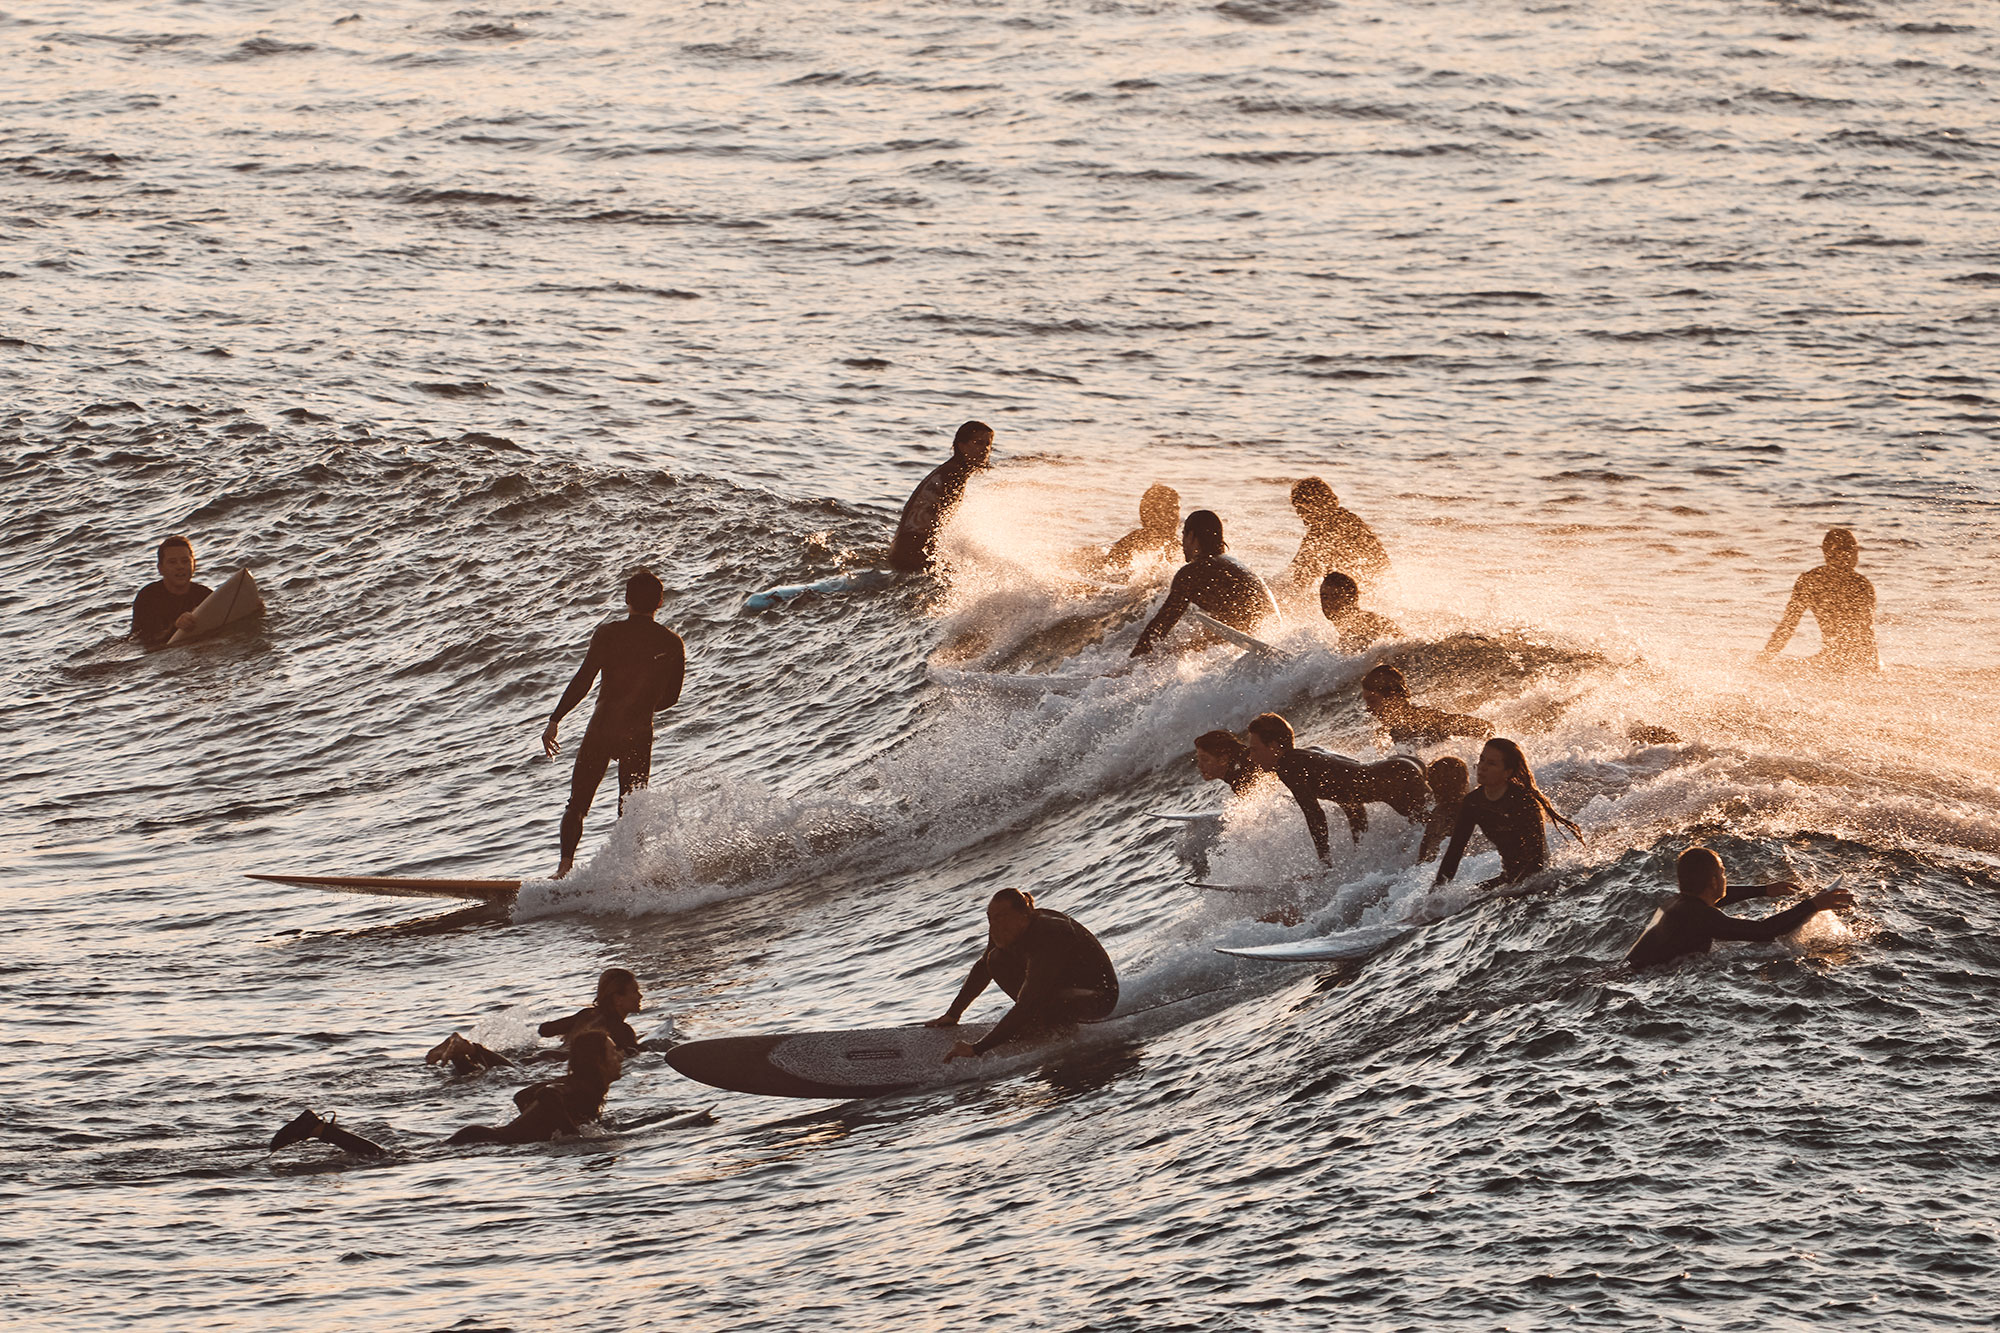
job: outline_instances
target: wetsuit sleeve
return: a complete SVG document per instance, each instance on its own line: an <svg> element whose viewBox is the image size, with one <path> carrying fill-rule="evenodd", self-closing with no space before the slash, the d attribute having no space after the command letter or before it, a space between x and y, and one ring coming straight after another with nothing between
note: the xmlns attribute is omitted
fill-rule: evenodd
<svg viewBox="0 0 2000 1333"><path fill-rule="evenodd" d="M673 707L679 700L684 683L686 663L685 643L678 634L668 631L669 647L662 657L663 676L660 694L654 708L655 713Z"/></svg>
<svg viewBox="0 0 2000 1333"><path fill-rule="evenodd" d="M1811 570L1797 580L1780 622L1764 649L1765 653L1777 653L1787 645L1797 628L1810 601Z"/></svg>
<svg viewBox="0 0 2000 1333"><path fill-rule="evenodd" d="M602 627L593 635L584 660L563 694L550 719L552 723L558 722L582 701L602 667Z"/></svg>
<svg viewBox="0 0 2000 1333"><path fill-rule="evenodd" d="M133 624L132 633L143 645L154 646L165 642L172 635L174 617L164 616L163 598L149 597L149 589L142 589L135 598L132 609Z"/></svg>
<svg viewBox="0 0 2000 1333"><path fill-rule="evenodd" d="M1773 896L1781 896L1788 890L1779 885L1733 885L1728 887L1722 900L1722 905ZM1772 889L1779 889L1781 893L1773 894Z"/></svg>
<svg viewBox="0 0 2000 1333"><path fill-rule="evenodd" d="M1295 786L1288 782L1287 784L1303 814L1318 857L1323 863L1330 860L1328 821L1323 808L1318 798L1300 786Z"/></svg>
<svg viewBox="0 0 2000 1333"><path fill-rule="evenodd" d="M1477 824L1477 813L1469 798L1461 805L1455 825L1438 873L1438 881L1449 881L1455 876L1465 848Z"/></svg>
<svg viewBox="0 0 2000 1333"><path fill-rule="evenodd" d="M593 1005L570 1016L547 1021L538 1026L538 1034L545 1037L564 1037L588 1024L595 1016L595 1010Z"/></svg>
<svg viewBox="0 0 2000 1333"><path fill-rule="evenodd" d="M1746 920L1732 917L1704 904L1707 909L1702 915L1706 927L1713 938L1743 941L1770 941L1795 930L1819 911L1810 899L1787 909L1759 920Z"/></svg>
<svg viewBox="0 0 2000 1333"><path fill-rule="evenodd" d="M1153 644L1170 632L1191 604L1191 586L1195 578L1191 566L1185 565L1174 576L1166 602L1141 634L1132 651L1132 657L1151 652Z"/></svg>
<svg viewBox="0 0 2000 1333"><path fill-rule="evenodd" d="M982 951L956 997L946 1012L946 1017L955 1023L963 1014L965 1010L991 983L992 976L986 952Z"/></svg>
<svg viewBox="0 0 2000 1333"><path fill-rule="evenodd" d="M1021 990L1014 1005L989 1033L973 1046L975 1053L981 1054L1016 1037L1027 1025L1032 1015L1049 1012L1056 988L1055 979L1060 973L1059 969L1030 957Z"/></svg>

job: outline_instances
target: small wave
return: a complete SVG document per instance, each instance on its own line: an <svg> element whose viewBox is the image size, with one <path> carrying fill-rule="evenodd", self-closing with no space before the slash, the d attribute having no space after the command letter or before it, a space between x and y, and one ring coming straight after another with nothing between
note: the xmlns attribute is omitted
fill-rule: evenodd
<svg viewBox="0 0 2000 1333"><path fill-rule="evenodd" d="M317 50L316 43L288 43L271 38L257 37L246 40L230 51L218 57L218 63L240 62L278 56L301 54Z"/></svg>
<svg viewBox="0 0 2000 1333"><path fill-rule="evenodd" d="M1214 8L1216 13L1236 21L1259 26L1277 26L1337 7L1332 0L1224 0Z"/></svg>
<svg viewBox="0 0 2000 1333"><path fill-rule="evenodd" d="M700 300L701 293L671 288L661 288L615 281L607 284L583 285L570 285L543 283L534 284L529 290L536 292L578 294L634 294L674 300Z"/></svg>
<svg viewBox="0 0 2000 1333"><path fill-rule="evenodd" d="M393 190L388 196L406 203L421 205L478 205L482 206L531 204L538 201L531 196L502 192L493 192L454 188L438 190L428 189Z"/></svg>
<svg viewBox="0 0 2000 1333"><path fill-rule="evenodd" d="M454 383L442 382L416 382L411 386L422 392L438 397L452 399L480 399L500 396L504 391L484 381Z"/></svg>

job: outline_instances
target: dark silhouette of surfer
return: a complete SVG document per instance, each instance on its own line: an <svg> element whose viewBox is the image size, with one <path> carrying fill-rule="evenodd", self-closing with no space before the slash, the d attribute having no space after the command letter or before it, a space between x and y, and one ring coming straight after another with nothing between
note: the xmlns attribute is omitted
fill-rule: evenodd
<svg viewBox="0 0 2000 1333"><path fill-rule="evenodd" d="M1304 816L1318 857L1323 863L1330 858L1328 823L1320 801L1332 801L1346 813L1353 839L1357 844L1368 823L1365 802L1384 802L1409 821L1422 822L1429 812L1430 798L1425 771L1420 763L1401 755L1371 765L1318 749L1297 747L1292 727L1282 716L1267 712L1253 719L1247 729L1248 756L1261 768L1274 773L1292 793Z"/></svg>
<svg viewBox="0 0 2000 1333"><path fill-rule="evenodd" d="M1221 518L1209 510L1197 510L1188 515L1182 527L1182 549L1186 562L1173 578L1165 603L1142 632L1131 653L1132 657L1150 653L1154 644L1172 630L1190 606L1197 607L1216 620L1246 634L1254 634L1268 620L1279 619L1278 607L1268 586L1242 562L1227 554Z"/></svg>
<svg viewBox="0 0 2000 1333"><path fill-rule="evenodd" d="M930 568L934 562L936 538L960 502L966 483L973 473L987 468L994 436L991 426L970 420L959 427L953 441L954 456L925 477L906 502L889 551L888 562L892 569L910 574Z"/></svg>
<svg viewBox="0 0 2000 1333"><path fill-rule="evenodd" d="M1581 830L1575 823L1558 813L1536 784L1533 773L1518 745L1510 739L1494 738L1482 748L1477 770L1478 785L1465 795L1434 884L1442 884L1454 878L1466 845L1475 830L1483 832L1502 856L1502 874L1479 883L1480 890L1489 890L1519 881L1546 868L1548 856L1544 816L1581 841Z"/></svg>
<svg viewBox="0 0 2000 1333"><path fill-rule="evenodd" d="M1111 1014L1118 1000L1118 982L1111 961L1094 934L1063 913L1037 908L1031 895L1009 887L996 892L988 903L989 942L945 1014L926 1023L928 1027L956 1027L966 1008L993 983L1016 1001L1004 1018L976 1043L957 1041L944 1058L946 1062L962 1056L978 1056L1007 1042L1046 1034L1077 1022L1101 1019Z"/></svg>
<svg viewBox="0 0 2000 1333"><path fill-rule="evenodd" d="M599 1029L578 1033L571 1042L567 1073L561 1078L530 1084L515 1093L516 1118L501 1126L472 1125L460 1129L447 1140L448 1145L481 1144L519 1144L548 1141L559 1136L573 1136L601 1116L610 1085L622 1076L622 1057L613 1036Z"/></svg>
<svg viewBox="0 0 2000 1333"><path fill-rule="evenodd" d="M142 587L132 605L132 636L148 647L164 645L178 630L194 628L194 611L211 593L211 589L192 581L197 562L188 537L176 534L165 538L156 550L156 565L161 578Z"/></svg>
<svg viewBox="0 0 2000 1333"><path fill-rule="evenodd" d="M1371 587L1389 572L1389 561L1384 547L1370 526L1359 516L1340 505L1337 495L1324 480L1314 475L1295 483L1290 494L1291 504L1307 530L1300 547L1285 575L1285 581L1297 594L1308 595L1331 569L1344 571L1362 587Z"/></svg>
<svg viewBox="0 0 2000 1333"><path fill-rule="evenodd" d="M1172 488L1157 483L1148 487L1142 496L1139 509L1141 526L1118 540L1106 552L1102 563L1106 569L1127 569L1140 559L1172 559L1180 553L1180 495Z"/></svg>
<svg viewBox="0 0 2000 1333"><path fill-rule="evenodd" d="M570 1016L541 1023L538 1028L539 1035L563 1039L563 1048L538 1053L528 1058L538 1061L563 1058L576 1036L586 1031L601 1031L612 1037L622 1054L629 1056L640 1050L640 1040L626 1018L642 1009L642 993L636 977L626 968L612 967L599 974L594 1002ZM516 1064L515 1060L454 1032L425 1055L427 1065L449 1063L459 1075Z"/></svg>
<svg viewBox="0 0 2000 1333"><path fill-rule="evenodd" d="M1782 617L1764 650L1765 657L1776 655L1787 645L1808 609L1813 613L1821 633L1822 650L1809 660L1828 669L1847 672L1874 671L1881 667L1872 623L1877 598L1872 583L1856 571L1860 548L1852 531L1835 527L1826 533L1821 544L1825 562L1798 577Z"/></svg>
<svg viewBox="0 0 2000 1333"><path fill-rule="evenodd" d="M682 691L686 659L684 642L674 631L653 622L664 595L663 584L643 568L626 581L627 618L603 624L594 632L583 662L557 704L541 740L550 759L559 753L558 727L563 717L581 701L601 673L597 702L574 763L568 804L561 822L558 879L570 873L585 817L608 767L615 760L618 766L620 813L626 796L649 781L654 714L676 704Z"/></svg>
<svg viewBox="0 0 2000 1333"><path fill-rule="evenodd" d="M1409 699L1407 682L1401 671L1392 665L1380 664L1362 676L1360 687L1364 705L1378 720L1396 744L1435 744L1453 736L1484 738L1492 734L1492 724L1475 716L1449 713L1438 709L1416 705Z"/></svg>
<svg viewBox="0 0 2000 1333"><path fill-rule="evenodd" d="M1358 585L1354 579L1342 571L1336 570L1327 573L1321 581L1319 591L1321 611L1338 633L1342 652L1358 653L1379 640L1401 638L1402 630L1382 615L1360 608Z"/></svg>
<svg viewBox="0 0 2000 1333"><path fill-rule="evenodd" d="M1771 941L1798 928L1818 912L1852 905L1852 895L1845 889L1824 890L1787 909L1761 919L1734 918L1720 910L1721 906L1750 899L1784 897L1801 891L1796 883L1729 886L1720 857L1709 848L1692 848L1683 852L1676 863L1679 895L1664 906L1628 952L1626 962L1634 968L1652 966L1708 951L1714 940Z"/></svg>

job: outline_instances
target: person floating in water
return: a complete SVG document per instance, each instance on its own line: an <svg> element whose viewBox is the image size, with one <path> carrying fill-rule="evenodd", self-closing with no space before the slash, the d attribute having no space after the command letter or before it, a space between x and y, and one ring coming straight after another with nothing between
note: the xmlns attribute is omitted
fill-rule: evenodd
<svg viewBox="0 0 2000 1333"><path fill-rule="evenodd" d="M907 573L921 572L933 566L937 536L959 503L970 475L987 468L994 437L993 428L979 421L968 421L958 428L953 442L954 456L924 477L906 503L889 550L888 563L892 569Z"/></svg>
<svg viewBox="0 0 2000 1333"><path fill-rule="evenodd" d="M535 1083L518 1090L514 1099L519 1114L504 1126L471 1125L459 1130L446 1141L450 1145L479 1144L521 1144L548 1141L560 1135L572 1136L601 1116L610 1085L622 1076L622 1057L611 1035L598 1029L576 1034L571 1042L567 1073L561 1078Z"/></svg>
<svg viewBox="0 0 2000 1333"><path fill-rule="evenodd" d="M1478 785L1466 794L1434 883L1440 885L1454 879L1467 843L1475 830L1483 832L1502 856L1502 873L1478 885L1483 891L1519 881L1546 868L1549 856L1543 817L1548 817L1581 842L1581 830L1575 823L1558 813L1537 787L1534 776L1519 746L1512 739L1496 738L1485 742L1477 766Z"/></svg>
<svg viewBox="0 0 2000 1333"><path fill-rule="evenodd" d="M1345 571L1362 587L1371 587L1389 572L1389 560L1378 537L1363 519L1340 505L1337 495L1324 480L1314 475L1295 483L1290 494L1292 506L1307 529L1301 545L1285 575L1285 583L1303 597L1319 586L1325 574L1334 569Z"/></svg>
<svg viewBox="0 0 2000 1333"><path fill-rule="evenodd" d="M1454 756L1443 756L1431 762L1427 770L1427 779L1433 798L1432 811L1427 821L1417 860L1419 864L1429 862L1437 856L1456 825L1469 784L1470 777L1466 762Z"/></svg>
<svg viewBox="0 0 2000 1333"><path fill-rule="evenodd" d="M1401 628L1379 614L1362 609L1359 604L1359 589L1354 579L1342 571L1335 570L1327 573L1320 583L1319 595L1322 612L1338 633L1342 651L1351 654L1360 652L1378 640L1401 638Z"/></svg>
<svg viewBox="0 0 2000 1333"><path fill-rule="evenodd" d="M1363 703L1378 720L1396 744L1434 744L1454 735L1485 739L1493 733L1491 724L1477 716L1454 714L1428 707L1414 705L1409 699L1407 681L1399 669L1385 663L1373 668L1362 677L1360 684Z"/></svg>
<svg viewBox="0 0 2000 1333"><path fill-rule="evenodd" d="M1720 857L1708 848L1691 848L1680 854L1676 867L1679 895L1661 909L1627 954L1626 963L1637 969L1709 951L1713 940L1770 941L1797 929L1818 912L1852 906L1852 895L1845 889L1822 890L1794 906L1761 919L1734 918L1719 910L1723 905L1755 898L1780 898L1802 891L1790 881L1764 885L1729 886Z"/></svg>
<svg viewBox="0 0 2000 1333"><path fill-rule="evenodd" d="M1077 1022L1106 1018L1116 1006L1119 990L1116 973L1103 947L1090 931L1063 913L1035 907L1033 896L1011 887L997 891L987 904L989 942L946 1012L925 1027L956 1027L966 1008L991 984L997 983L1016 1003L979 1042L957 1041L943 1059L982 1055L1003 1043L1047 1033Z"/></svg>
<svg viewBox="0 0 2000 1333"><path fill-rule="evenodd" d="M594 1002L569 1017L544 1021L537 1030L541 1036L562 1038L567 1047L580 1032L602 1031L609 1035L625 1057L639 1052L640 1040L626 1018L642 1008L642 995L636 976L625 968L606 968L599 976ZM516 1064L515 1060L454 1032L426 1054L426 1064L450 1063L458 1075ZM537 1053L535 1060L563 1058L564 1050Z"/></svg>
<svg viewBox="0 0 2000 1333"><path fill-rule="evenodd" d="M1425 771L1415 760L1400 756L1369 765L1322 750L1297 747L1292 726L1281 716L1268 712L1253 719L1248 726L1247 754L1261 768L1275 774L1292 793L1304 816L1318 857L1323 863L1330 860L1328 822L1320 801L1332 801L1343 809L1356 844L1367 826L1366 802L1384 802L1409 821L1424 822L1431 804Z"/></svg>
<svg viewBox="0 0 2000 1333"><path fill-rule="evenodd" d="M1810 661L1835 670L1853 672L1880 670L1880 664L1873 624L1876 596L1872 583L1856 571L1860 549L1852 531L1835 527L1826 533L1821 544L1825 562L1798 577L1782 618L1763 651L1766 657L1777 655L1788 644L1807 609L1813 612L1821 633L1822 649Z"/></svg>
<svg viewBox="0 0 2000 1333"><path fill-rule="evenodd" d="M1146 488L1140 503L1140 527L1121 538L1108 549L1102 562L1105 569L1127 569L1140 559L1173 559L1180 551L1180 495L1172 488L1157 483Z"/></svg>
<svg viewBox="0 0 2000 1333"><path fill-rule="evenodd" d="M649 571L640 569L626 583L627 618L602 624L593 634L585 658L555 708L541 741L550 759L559 754L559 722L584 698L598 674L603 674L596 706L574 761L569 800L561 823L558 880L570 873L588 809L610 763L617 761L621 815L626 795L649 782L654 713L676 705L685 679L685 644L674 631L653 622L664 595L663 584Z"/></svg>
<svg viewBox="0 0 2000 1333"><path fill-rule="evenodd" d="M1233 795L1243 796L1264 773L1251 756L1251 751L1242 739L1228 730L1217 729L1201 734L1194 742L1196 767L1205 781L1222 781L1228 784Z"/></svg>
<svg viewBox="0 0 2000 1333"><path fill-rule="evenodd" d="M1152 652L1153 645L1171 631L1190 606L1197 607L1216 620L1246 634L1254 634L1269 620L1279 620L1278 608L1269 587L1242 562L1227 554L1221 518L1209 510L1197 510L1188 515L1182 527L1182 549L1186 562L1174 576L1165 603L1142 632L1131 653L1134 657Z"/></svg>
<svg viewBox="0 0 2000 1333"><path fill-rule="evenodd" d="M141 588L132 605L132 636L147 647L164 645L180 629L192 629L195 624L194 610L212 593L210 589L193 581L196 563L191 543L185 536L175 534L164 539L157 548L156 563L161 578Z"/></svg>

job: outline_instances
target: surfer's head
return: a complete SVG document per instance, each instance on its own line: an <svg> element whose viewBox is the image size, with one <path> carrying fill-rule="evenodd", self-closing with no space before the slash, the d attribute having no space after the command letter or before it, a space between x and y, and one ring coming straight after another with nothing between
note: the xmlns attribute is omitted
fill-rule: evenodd
<svg viewBox="0 0 2000 1333"><path fill-rule="evenodd" d="M1454 756L1444 756L1433 761L1426 770L1428 784L1433 794L1439 802L1457 801L1463 798L1469 787L1469 770L1464 761Z"/></svg>
<svg viewBox="0 0 2000 1333"><path fill-rule="evenodd" d="M1335 570L1327 573L1323 579L1319 591L1320 602L1324 616L1331 621L1336 621L1358 608L1359 590L1355 580L1341 571Z"/></svg>
<svg viewBox="0 0 2000 1333"><path fill-rule="evenodd" d="M1003 888L990 897L987 907L990 940L997 947L1005 948L1019 938L1033 919L1034 901L1032 894L1013 888Z"/></svg>
<svg viewBox="0 0 2000 1333"><path fill-rule="evenodd" d="M1837 527L1828 530L1822 541L1822 550L1825 561L1828 565L1843 569L1852 569L1858 564L1859 546L1858 541L1851 530Z"/></svg>
<svg viewBox="0 0 2000 1333"><path fill-rule="evenodd" d="M1338 496L1321 477L1313 476L1302 479L1293 486L1290 492L1290 503L1302 519L1309 519L1312 514L1334 510L1339 507Z"/></svg>
<svg viewBox="0 0 2000 1333"><path fill-rule="evenodd" d="M1242 739L1228 730L1216 729L1202 734L1194 741L1197 769L1204 780L1229 780L1232 773L1246 767L1251 761L1248 748Z"/></svg>
<svg viewBox="0 0 2000 1333"><path fill-rule="evenodd" d="M1381 716L1394 704L1408 704L1407 680L1397 667L1384 663L1378 665L1362 676L1360 687L1364 704L1374 715Z"/></svg>
<svg viewBox="0 0 2000 1333"><path fill-rule="evenodd" d="M622 1057L615 1042L608 1034L597 1030L590 1030L578 1034L571 1039L568 1063L568 1072L608 1083L616 1081L622 1075Z"/></svg>
<svg viewBox="0 0 2000 1333"><path fill-rule="evenodd" d="M1222 519L1211 510L1192 511L1186 518L1182 527L1183 556L1190 561L1201 555L1215 556L1223 554L1227 550L1223 534Z"/></svg>
<svg viewBox="0 0 2000 1333"><path fill-rule="evenodd" d="M1171 532L1178 523L1180 516L1180 497L1177 491L1162 484L1156 483L1148 487L1141 499L1139 510L1142 526L1149 531Z"/></svg>
<svg viewBox="0 0 2000 1333"><path fill-rule="evenodd" d="M1676 874L1680 893L1713 905L1718 904L1726 894L1726 875L1720 858L1713 850L1706 848L1691 848L1681 853L1676 865Z"/></svg>
<svg viewBox="0 0 2000 1333"><path fill-rule="evenodd" d="M1252 719L1247 728L1247 752L1252 761L1264 768L1271 768L1280 756L1295 746L1295 733L1286 719L1274 713L1263 713Z"/></svg>
<svg viewBox="0 0 2000 1333"><path fill-rule="evenodd" d="M664 599L664 587L660 580L647 569L641 568L629 577L625 586L625 602L631 610L645 614L650 614L658 610Z"/></svg>
<svg viewBox="0 0 2000 1333"><path fill-rule="evenodd" d="M595 1001L598 1006L613 1011L620 1017L639 1012L642 1007L642 993L635 975L627 969L614 967L605 969L598 978Z"/></svg>
<svg viewBox="0 0 2000 1333"><path fill-rule="evenodd" d="M987 466L994 437L994 430L988 425L979 421L968 421L960 426L955 435L953 445L955 454L980 468Z"/></svg>
<svg viewBox="0 0 2000 1333"><path fill-rule="evenodd" d="M192 580L196 564L191 542L184 536L176 534L161 541L156 553L157 568L169 591L178 595L186 592Z"/></svg>

